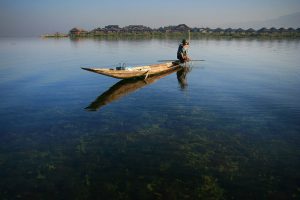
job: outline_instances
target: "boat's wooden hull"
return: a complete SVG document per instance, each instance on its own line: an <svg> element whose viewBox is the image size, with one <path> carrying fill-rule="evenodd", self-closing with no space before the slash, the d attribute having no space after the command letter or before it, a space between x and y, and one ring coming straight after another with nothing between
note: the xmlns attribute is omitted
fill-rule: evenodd
<svg viewBox="0 0 300 200"><path fill-rule="evenodd" d="M177 62L170 62L168 63L158 64L146 66L143 66L133 67L127 70L120 70L104 68L82 68L82 69L96 73L115 78L122 79L129 79L142 77L147 78L147 77L164 73L178 69L181 65Z"/></svg>
<svg viewBox="0 0 300 200"><path fill-rule="evenodd" d="M90 111L95 111L102 107L119 99L144 87L153 83L162 78L167 76L176 71L181 70L183 69L179 68L175 69L175 70L159 74L160 75L154 75L150 77L145 80L141 79L125 79L121 80L99 96L96 100L91 103L86 109Z"/></svg>

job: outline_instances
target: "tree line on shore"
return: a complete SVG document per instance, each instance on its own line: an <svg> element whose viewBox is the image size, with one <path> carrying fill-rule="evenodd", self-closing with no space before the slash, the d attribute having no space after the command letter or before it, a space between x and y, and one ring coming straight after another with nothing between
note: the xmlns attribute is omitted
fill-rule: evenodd
<svg viewBox="0 0 300 200"><path fill-rule="evenodd" d="M276 27L268 28L264 27L256 30L252 28L247 29L237 28L239 29L227 28L225 29L221 28L217 28L213 29L209 28L191 28L184 24L180 24L176 26L168 26L162 27L155 29L142 25L132 25L126 26L122 28L117 25L109 25L102 28L101 27L88 31L81 28L72 28L68 34L57 33L48 35L44 35L44 37L92 37L110 35L165 35L178 35L185 34L189 31L192 35L207 36L235 36L239 37L258 36L286 37L300 37L300 28L295 29L293 28L274 28Z"/></svg>

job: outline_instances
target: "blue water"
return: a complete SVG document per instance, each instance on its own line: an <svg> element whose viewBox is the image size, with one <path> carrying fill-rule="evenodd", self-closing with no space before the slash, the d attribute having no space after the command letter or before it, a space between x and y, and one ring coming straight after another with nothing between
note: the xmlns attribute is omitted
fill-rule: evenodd
<svg viewBox="0 0 300 200"><path fill-rule="evenodd" d="M114 99L106 94L116 92L113 86L126 87L119 80L84 71L79 67L114 67L124 63L128 66L157 63L157 60L174 59L180 39L80 39L0 38L0 199L7 199L210 199L300 199L300 90L300 40L224 39L199 39L191 41L190 56L195 59L204 59L204 62L192 62L186 72L183 82L178 80L179 74L175 72L142 86L134 82L135 89ZM84 109L94 102L100 105L91 111ZM104 92L108 102L99 104Z"/></svg>

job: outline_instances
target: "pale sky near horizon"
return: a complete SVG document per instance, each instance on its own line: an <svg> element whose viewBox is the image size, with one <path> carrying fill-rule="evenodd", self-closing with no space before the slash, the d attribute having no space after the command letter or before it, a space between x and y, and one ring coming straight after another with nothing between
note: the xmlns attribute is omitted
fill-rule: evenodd
<svg viewBox="0 0 300 200"><path fill-rule="evenodd" d="M140 24L156 28L169 25L176 25L184 23L191 27L225 27L235 23L254 21L259 21L277 18L286 15L300 12L300 0L221 0L156 0L63 0L0 0L0 36L4 36L37 35L45 33L62 32L67 32L74 27L81 27L90 30L94 28L101 27L112 24L120 25L121 27L132 24Z"/></svg>

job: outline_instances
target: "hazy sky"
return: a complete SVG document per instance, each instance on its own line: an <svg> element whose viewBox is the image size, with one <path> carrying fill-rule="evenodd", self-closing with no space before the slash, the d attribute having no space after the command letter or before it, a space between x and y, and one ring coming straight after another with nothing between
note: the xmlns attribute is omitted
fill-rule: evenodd
<svg viewBox="0 0 300 200"><path fill-rule="evenodd" d="M155 28L167 25L175 25L184 23L192 27L226 27L236 23L251 21L258 21L271 19L290 14L300 12L300 0L0 0L0 35L37 35L45 33L60 32L67 32L73 27L81 27L90 30L97 27L103 27L110 24L116 24L122 27L126 25L135 24L141 24Z"/></svg>

